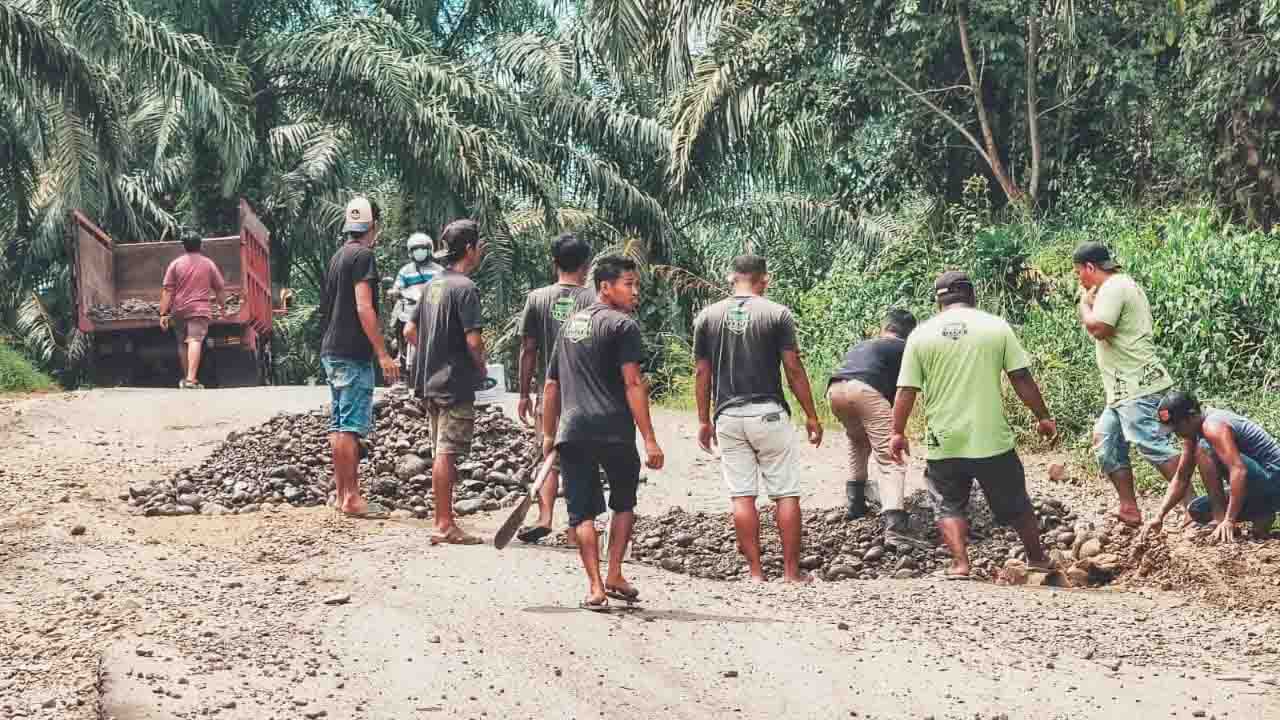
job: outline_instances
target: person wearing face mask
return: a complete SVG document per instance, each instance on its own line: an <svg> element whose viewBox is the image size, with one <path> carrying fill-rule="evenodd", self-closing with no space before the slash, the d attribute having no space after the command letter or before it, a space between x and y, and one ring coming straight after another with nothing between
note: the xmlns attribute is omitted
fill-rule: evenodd
<svg viewBox="0 0 1280 720"><path fill-rule="evenodd" d="M422 290L434 277L443 271L442 267L432 259L433 249L433 242L430 236L422 232L415 232L409 236L406 244L411 260L400 268L389 294L398 298L393 314L397 341L401 349L398 358L402 372L401 377L408 381L408 369L412 367L414 344L406 341L403 334L404 326L415 318Z"/></svg>

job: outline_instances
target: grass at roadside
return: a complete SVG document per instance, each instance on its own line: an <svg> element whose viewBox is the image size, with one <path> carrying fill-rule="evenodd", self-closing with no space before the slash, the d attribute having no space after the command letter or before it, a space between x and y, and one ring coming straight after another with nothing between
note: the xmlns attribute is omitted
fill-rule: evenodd
<svg viewBox="0 0 1280 720"><path fill-rule="evenodd" d="M51 378L40 372L16 350L0 342L0 394L45 391L55 389L55 384Z"/></svg>

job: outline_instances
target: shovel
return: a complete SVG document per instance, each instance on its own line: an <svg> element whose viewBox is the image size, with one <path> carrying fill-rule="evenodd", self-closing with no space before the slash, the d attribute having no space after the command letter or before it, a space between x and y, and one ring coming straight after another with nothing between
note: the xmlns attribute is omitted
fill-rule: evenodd
<svg viewBox="0 0 1280 720"><path fill-rule="evenodd" d="M531 507L534 498L538 497L541 487L549 475L558 455L558 451L553 450L543 461L537 472L533 486L530 491L515 508L494 536L494 547L499 550L504 549L510 542L516 534L524 521Z"/></svg>

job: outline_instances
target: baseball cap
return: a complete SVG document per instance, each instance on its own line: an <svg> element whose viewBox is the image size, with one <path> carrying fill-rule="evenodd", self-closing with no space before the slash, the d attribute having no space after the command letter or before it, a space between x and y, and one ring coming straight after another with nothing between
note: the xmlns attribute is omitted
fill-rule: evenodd
<svg viewBox="0 0 1280 720"><path fill-rule="evenodd" d="M969 293L974 291L974 285L968 274L962 271L953 270L942 273L935 282L935 296L940 297L947 294L955 292L962 292Z"/></svg>
<svg viewBox="0 0 1280 720"><path fill-rule="evenodd" d="M1175 390L1168 393L1162 398L1157 408L1157 417L1163 429L1167 431L1172 431L1173 425L1201 411L1200 402L1190 393Z"/></svg>
<svg viewBox="0 0 1280 720"><path fill-rule="evenodd" d="M375 219L372 207L368 198L362 197L355 197L347 204L344 216L343 232L361 235L369 231Z"/></svg>
<svg viewBox="0 0 1280 720"><path fill-rule="evenodd" d="M1101 243L1093 242L1086 242L1077 247L1072 256L1073 264L1078 265L1093 264L1104 270L1115 270L1121 267L1113 258L1108 248Z"/></svg>

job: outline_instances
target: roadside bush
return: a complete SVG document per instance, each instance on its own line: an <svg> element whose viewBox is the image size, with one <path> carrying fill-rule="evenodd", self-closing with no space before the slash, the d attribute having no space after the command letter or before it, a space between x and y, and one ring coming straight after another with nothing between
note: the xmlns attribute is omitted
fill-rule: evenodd
<svg viewBox="0 0 1280 720"><path fill-rule="evenodd" d="M16 393L54 390L55 384L51 378L37 370L32 363L17 351L4 343L0 341L0 393Z"/></svg>

